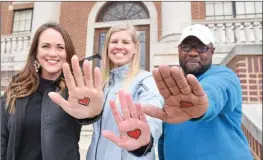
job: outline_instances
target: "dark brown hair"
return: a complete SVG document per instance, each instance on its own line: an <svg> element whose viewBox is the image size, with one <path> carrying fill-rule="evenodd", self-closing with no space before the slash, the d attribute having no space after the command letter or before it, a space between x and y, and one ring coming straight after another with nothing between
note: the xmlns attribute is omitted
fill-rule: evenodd
<svg viewBox="0 0 263 160"><path fill-rule="evenodd" d="M33 38L31 47L28 55L26 64L24 68L15 76L13 78L6 91L6 109L8 109L9 113L14 113L15 109L15 102L17 98L22 98L30 95L36 91L38 87L39 83L39 76L34 67L34 61L36 60L37 50L39 43L39 38L42 33L47 29L51 28L59 32L62 36L64 40L65 44L65 50L67 55L66 58L67 63L71 66L71 59L74 54L76 54L74 46L70 37L68 33L63 27L58 24L54 23L45 23L38 28ZM64 79L61 79L59 83L60 92L62 92L65 88L66 87Z"/></svg>

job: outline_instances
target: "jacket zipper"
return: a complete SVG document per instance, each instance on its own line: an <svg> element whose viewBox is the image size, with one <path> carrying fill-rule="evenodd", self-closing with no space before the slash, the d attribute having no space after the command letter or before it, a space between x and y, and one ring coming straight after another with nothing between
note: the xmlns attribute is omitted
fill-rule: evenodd
<svg viewBox="0 0 263 160"><path fill-rule="evenodd" d="M96 147L95 154L95 160L97 160L97 154L98 146L101 135L102 121L103 113L100 121L99 134L99 135ZM107 100L108 95L111 90L114 86L115 85L114 82L114 73L113 76L113 85L111 89L110 88L106 95L105 101L103 105L103 108L102 113L104 111L104 107Z"/></svg>

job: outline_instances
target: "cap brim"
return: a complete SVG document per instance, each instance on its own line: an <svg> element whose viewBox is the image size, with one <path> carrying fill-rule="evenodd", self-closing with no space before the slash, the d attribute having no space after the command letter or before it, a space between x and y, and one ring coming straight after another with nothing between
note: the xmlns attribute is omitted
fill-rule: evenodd
<svg viewBox="0 0 263 160"><path fill-rule="evenodd" d="M184 41L187 37L192 36L193 36L199 39L203 44L207 45L211 43L212 43L212 42L208 40L201 35L195 34L189 34L187 35L186 35L180 38L180 39L178 43L179 44L181 44L183 40Z"/></svg>

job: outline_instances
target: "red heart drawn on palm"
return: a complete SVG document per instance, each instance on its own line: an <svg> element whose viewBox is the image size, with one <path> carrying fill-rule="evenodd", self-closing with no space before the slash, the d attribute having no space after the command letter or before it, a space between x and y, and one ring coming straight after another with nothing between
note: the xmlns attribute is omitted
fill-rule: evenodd
<svg viewBox="0 0 263 160"><path fill-rule="evenodd" d="M91 100L87 97L86 97L83 99L78 100L78 103L82 105L88 106L88 105L90 101Z"/></svg>
<svg viewBox="0 0 263 160"><path fill-rule="evenodd" d="M141 130L140 129L136 129L132 131L128 131L127 134L128 136L137 140L141 134Z"/></svg>

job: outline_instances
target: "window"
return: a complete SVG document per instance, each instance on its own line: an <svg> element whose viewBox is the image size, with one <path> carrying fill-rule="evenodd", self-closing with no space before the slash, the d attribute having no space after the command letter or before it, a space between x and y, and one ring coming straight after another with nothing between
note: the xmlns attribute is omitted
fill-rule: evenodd
<svg viewBox="0 0 263 160"><path fill-rule="evenodd" d="M236 6L236 18L247 18L262 17L262 2L235 2Z"/></svg>
<svg viewBox="0 0 263 160"><path fill-rule="evenodd" d="M229 19L233 18L233 11L232 2L205 2L206 6L206 19Z"/></svg>
<svg viewBox="0 0 263 160"><path fill-rule="evenodd" d="M31 30L32 21L33 9L28 9L24 10L18 10L14 11L14 15L13 28L13 33L30 32Z"/></svg>
<svg viewBox="0 0 263 160"><path fill-rule="evenodd" d="M98 17L97 21L100 22L115 21L124 20L143 19L148 19L149 17L149 13L148 15L147 11L143 5L144 4L139 3L129 2L112 2L105 6L108 7L104 9Z"/></svg>
<svg viewBox="0 0 263 160"><path fill-rule="evenodd" d="M206 19L209 20L225 19L240 18L249 18L262 17L262 2L205 2L206 8Z"/></svg>

